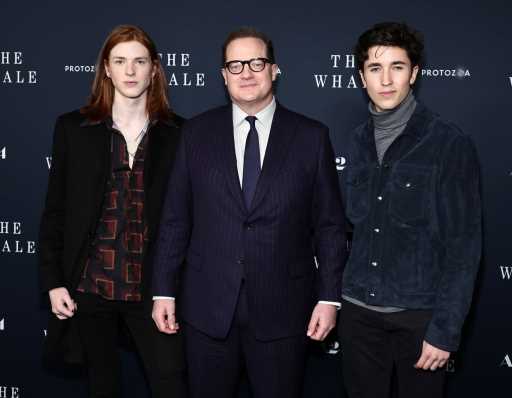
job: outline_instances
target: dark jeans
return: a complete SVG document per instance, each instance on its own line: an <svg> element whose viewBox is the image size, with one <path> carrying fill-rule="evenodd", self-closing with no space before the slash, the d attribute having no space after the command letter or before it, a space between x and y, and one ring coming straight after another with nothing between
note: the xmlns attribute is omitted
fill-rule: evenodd
<svg viewBox="0 0 512 398"><path fill-rule="evenodd" d="M186 385L184 371L185 367L184 352L181 333L174 335L166 335L159 332L152 320L150 303L134 302L110 301L94 294L86 294L77 292L76 297L78 306L77 319L81 342L84 350L89 379L90 397L101 398L121 397L120 384L120 356L118 350L118 340L121 321L127 326L142 360L152 392L152 397L180 398L187 396Z"/></svg>
<svg viewBox="0 0 512 398"><path fill-rule="evenodd" d="M409 310L393 313L381 313L364 308L343 300L340 314L339 331L342 348L343 373L346 390L350 398L386 398L391 397L391 388L394 384L398 398L442 398L445 376L446 372L444 368L434 371L417 369L413 367L420 356L426 329L431 317L431 311L423 310Z"/></svg>
<svg viewBox="0 0 512 398"><path fill-rule="evenodd" d="M231 398L236 397L242 374L246 370L253 398L298 398L302 397L304 370L305 366L306 332L302 335L270 341L261 341L256 339L251 331L250 315L248 309L245 289L242 287L232 326L226 339L215 339L186 324L186 347L191 398Z"/></svg>

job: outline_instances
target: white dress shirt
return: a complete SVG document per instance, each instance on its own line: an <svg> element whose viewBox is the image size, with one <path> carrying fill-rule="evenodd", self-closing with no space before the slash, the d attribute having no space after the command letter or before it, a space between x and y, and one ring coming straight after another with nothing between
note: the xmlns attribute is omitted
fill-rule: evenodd
<svg viewBox="0 0 512 398"><path fill-rule="evenodd" d="M242 188L244 159L244 154L246 141L250 128L250 124L245 118L249 115L242 110L238 105L232 102L232 110L234 142L238 173L240 185ZM271 102L259 112L254 115L256 118L255 124L258 135L261 167L263 168L264 159L274 115L276 108L276 102L274 96ZM319 303L332 304L339 308L341 305L339 302L319 301ZM152 300L161 299L174 299L173 297L159 296L154 296Z"/></svg>
<svg viewBox="0 0 512 398"><path fill-rule="evenodd" d="M247 137L250 130L250 124L245 118L249 115L242 110L239 106L233 103L232 108L234 138L235 150L240 185L242 188L244 159L244 154ZM276 108L276 101L273 97L271 103L255 115L256 119L255 126L258 134L261 168L263 165L266 149L268 142L273 118Z"/></svg>

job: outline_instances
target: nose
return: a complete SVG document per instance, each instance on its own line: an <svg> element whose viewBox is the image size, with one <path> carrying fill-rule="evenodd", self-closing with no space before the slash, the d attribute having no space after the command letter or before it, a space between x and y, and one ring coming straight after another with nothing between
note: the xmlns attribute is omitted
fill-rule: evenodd
<svg viewBox="0 0 512 398"><path fill-rule="evenodd" d="M131 76L135 74L135 71L134 66L131 62L127 62L126 64L125 71L126 75Z"/></svg>
<svg viewBox="0 0 512 398"><path fill-rule="evenodd" d="M387 86L392 84L392 77L391 70L388 68L384 68L381 77L381 83L383 86Z"/></svg>
<svg viewBox="0 0 512 398"><path fill-rule="evenodd" d="M249 79L253 77L252 71L250 69L248 64L243 64L243 68L241 73L241 77L245 79Z"/></svg>

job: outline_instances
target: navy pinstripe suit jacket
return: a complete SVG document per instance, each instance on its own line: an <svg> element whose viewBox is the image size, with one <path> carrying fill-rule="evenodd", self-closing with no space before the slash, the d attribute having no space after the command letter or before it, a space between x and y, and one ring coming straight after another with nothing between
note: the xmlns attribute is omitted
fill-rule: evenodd
<svg viewBox="0 0 512 398"><path fill-rule="evenodd" d="M323 124L288 110L278 104L274 116L262 170L251 207L245 207L236 167L231 105L210 110L186 122L183 128L182 139L170 178L155 252L153 276L153 295L177 296L178 316L196 328L215 338L224 338L230 329L242 281L246 284L251 326L258 340L270 340L305 333L312 308L317 300L340 301L342 270L345 260L345 241L344 218L333 153L327 129ZM314 255L320 267L315 266Z"/></svg>

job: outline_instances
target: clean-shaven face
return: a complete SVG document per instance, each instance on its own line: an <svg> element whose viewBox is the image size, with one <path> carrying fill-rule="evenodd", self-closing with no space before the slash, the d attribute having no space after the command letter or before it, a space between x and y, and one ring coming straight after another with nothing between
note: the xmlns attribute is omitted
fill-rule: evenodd
<svg viewBox="0 0 512 398"><path fill-rule="evenodd" d="M368 58L364 63L363 69L360 73L364 86L377 111L390 110L398 106L405 98L411 89L411 85L415 82L419 67L417 66L412 67L411 62L405 50L399 47L389 46L374 46L369 48L368 53Z"/></svg>
<svg viewBox="0 0 512 398"><path fill-rule="evenodd" d="M108 62L105 63L106 73L110 77L115 90L115 95L135 99L146 95L153 76L155 72L148 49L143 45L137 41L121 42L113 47L109 55Z"/></svg>
<svg viewBox="0 0 512 398"><path fill-rule="evenodd" d="M240 74L232 74L225 68L222 69L222 74L230 96L232 101L249 114L253 114L258 112L271 102L272 98L272 82L275 80L277 72L277 65L273 64L266 64L264 69L259 72L253 72L246 63L243 70ZM226 48L226 63L235 60L244 61L256 58L267 58L266 46L264 42L257 38L240 38L232 41Z"/></svg>

